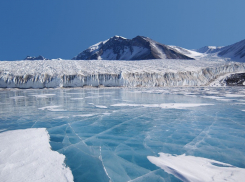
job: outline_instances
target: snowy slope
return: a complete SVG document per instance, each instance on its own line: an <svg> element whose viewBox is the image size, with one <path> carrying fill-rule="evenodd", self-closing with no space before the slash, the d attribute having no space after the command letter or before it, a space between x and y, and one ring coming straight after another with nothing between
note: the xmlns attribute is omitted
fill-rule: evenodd
<svg viewBox="0 0 245 182"><path fill-rule="evenodd" d="M141 87L170 86L203 86L207 85L222 75L228 73L245 72L245 63L239 63L227 62L221 59L205 60L206 59L196 60L186 60L161 59L157 60L125 61L109 61L103 60L93 61L63 60L55 60L49 61L45 60L35 61L0 61L0 88L47 88L64 87L103 86Z"/></svg>
<svg viewBox="0 0 245 182"><path fill-rule="evenodd" d="M231 45L222 47L210 46L206 46L199 49L191 50L176 46L170 46L159 43L147 37L142 36L138 36L132 39L127 39L123 37L119 36L115 36L105 41L100 42L90 47L79 54L72 59L77 60L138 60L161 59L204 59L202 58L211 59L224 58L228 59L232 61L245 62L245 39L239 42Z"/></svg>
<svg viewBox="0 0 245 182"><path fill-rule="evenodd" d="M195 50L195 51L200 53L204 53L208 54L213 53L220 51L220 49L223 47L209 46L205 46L203 47Z"/></svg>
<svg viewBox="0 0 245 182"><path fill-rule="evenodd" d="M200 52L194 51L196 50L191 50L187 49L177 46L175 46L171 45L170 47L174 49L182 54L183 54L194 59L201 59L208 56L206 55L208 54L205 54Z"/></svg>
<svg viewBox="0 0 245 182"><path fill-rule="evenodd" d="M77 60L137 60L160 59L193 59L187 56L176 50L167 45L161 44L147 37L139 36L132 39L128 39L119 36L115 36L105 41L100 42L90 47L79 54L72 59Z"/></svg>
<svg viewBox="0 0 245 182"><path fill-rule="evenodd" d="M221 49L220 50L218 54L218 56L226 58L229 58L234 61L245 62L245 40L243 40L241 41L236 43L228 46L226 46Z"/></svg>
<svg viewBox="0 0 245 182"><path fill-rule="evenodd" d="M235 43L231 45L222 47L210 46L206 46L195 50L196 52L203 53L206 57L215 58L219 57L220 58L226 58L232 61L243 62L245 62L245 40L242 40L242 41Z"/></svg>

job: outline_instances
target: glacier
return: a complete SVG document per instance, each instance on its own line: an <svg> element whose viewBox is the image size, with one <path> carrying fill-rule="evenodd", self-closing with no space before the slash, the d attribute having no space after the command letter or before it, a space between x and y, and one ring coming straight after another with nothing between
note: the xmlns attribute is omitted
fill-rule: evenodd
<svg viewBox="0 0 245 182"><path fill-rule="evenodd" d="M90 182L114 182L127 181L136 182L163 181L167 182L186 181L209 181L213 176L215 181L222 179L242 181L245 167L245 134L244 130L245 124L245 93L243 87L196 87L176 87L102 88L70 88L38 89L0 89L0 134L4 135L8 132L41 128L46 128L50 138L51 149L65 156L65 165L70 168L75 182L85 181ZM0 140L0 152L5 149L2 144L7 144L7 140ZM1 162L0 167L7 169L6 164ZM203 170L201 175L194 171L197 169ZM188 168L181 167L189 161ZM18 137L14 134L13 138ZM38 146L39 142L34 145ZM6 159L7 163L11 162ZM19 142L20 147L22 142Z"/></svg>
<svg viewBox="0 0 245 182"><path fill-rule="evenodd" d="M218 86L222 85L220 77L230 73L239 73L245 71L245 63L229 62L223 59L180 60L163 60L120 61L95 60L97 61L60 60L13 61L0 61L0 88L51 88L82 87L90 86L95 87L151 87L174 86Z"/></svg>

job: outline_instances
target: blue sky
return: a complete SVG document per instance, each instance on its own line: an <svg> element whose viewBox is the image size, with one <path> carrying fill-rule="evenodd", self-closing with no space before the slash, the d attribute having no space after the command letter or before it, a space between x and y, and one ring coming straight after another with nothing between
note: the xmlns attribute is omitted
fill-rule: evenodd
<svg viewBox="0 0 245 182"><path fill-rule="evenodd" d="M244 9L245 5L245 0L139 0L20 0L0 0L0 60L19 60L25 58L27 55L34 56L42 55L48 58L58 58L69 59L93 44L107 39L115 35L119 35L128 38L132 38L138 35L146 36L161 43L169 45L175 45L190 49L199 48L206 45L214 45L219 46L232 44L238 41L245 39L245 25L244 21L245 13Z"/></svg>

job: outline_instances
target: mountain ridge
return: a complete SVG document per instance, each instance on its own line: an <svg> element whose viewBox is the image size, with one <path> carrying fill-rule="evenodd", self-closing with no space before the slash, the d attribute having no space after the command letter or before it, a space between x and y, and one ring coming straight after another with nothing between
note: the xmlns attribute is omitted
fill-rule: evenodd
<svg viewBox="0 0 245 182"><path fill-rule="evenodd" d="M137 36L132 39L128 39L119 36L115 36L105 41L100 42L88 48L80 53L76 56L71 59L76 60L101 60L99 59L108 60L137 60L160 59L194 59L187 56L177 51L169 46L162 44L151 39L147 37L141 36Z"/></svg>
<svg viewBox="0 0 245 182"><path fill-rule="evenodd" d="M29 56L25 56L27 57L23 60L50 60L40 55L36 57Z"/></svg>
<svg viewBox="0 0 245 182"><path fill-rule="evenodd" d="M214 57L216 56L220 58L226 58L232 60L230 61L245 62L245 39L230 45L221 47L211 46L207 46L194 50L200 53L208 54L209 56Z"/></svg>
<svg viewBox="0 0 245 182"><path fill-rule="evenodd" d="M128 39L121 36L116 35L104 41L99 42L89 47L85 50L81 52L76 56L71 59L74 60L141 60L164 59L185 59L189 60L206 59L224 59L228 61L245 62L245 39L230 45L221 47L213 46L205 46L198 49L194 49L192 50L172 45L167 45L163 44L144 36L137 36L131 39ZM34 57L28 56L23 60L50 60L42 56Z"/></svg>
<svg viewBox="0 0 245 182"><path fill-rule="evenodd" d="M218 54L218 56L224 57L228 57L234 60L239 61L244 61L245 63L245 39L243 40L242 40L238 42L228 46L223 47Z"/></svg>

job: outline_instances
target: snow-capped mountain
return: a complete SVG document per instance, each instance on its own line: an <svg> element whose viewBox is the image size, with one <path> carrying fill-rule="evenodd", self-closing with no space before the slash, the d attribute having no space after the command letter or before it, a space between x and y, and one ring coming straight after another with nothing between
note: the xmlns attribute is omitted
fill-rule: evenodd
<svg viewBox="0 0 245 182"><path fill-rule="evenodd" d="M171 47L157 42L147 37L142 36L138 36L132 39L128 39L119 36L115 36L105 41L100 42L90 47L79 54L72 59L77 60L101 60L99 59L108 60L137 60L160 59L194 59L186 55Z"/></svg>
<svg viewBox="0 0 245 182"><path fill-rule="evenodd" d="M245 39L241 41L231 45L223 47L220 51L219 50L218 56L226 58L230 58L232 60L241 62L245 62Z"/></svg>
<svg viewBox="0 0 245 182"><path fill-rule="evenodd" d="M40 55L36 57L27 56L24 60L50 60Z"/></svg>
<svg viewBox="0 0 245 182"><path fill-rule="evenodd" d="M208 46L203 47L199 49L197 49L194 51L205 54L210 57L214 57L227 58L231 60L232 61L245 62L245 40L242 40L242 41L235 43L231 45L222 47Z"/></svg>
<svg viewBox="0 0 245 182"><path fill-rule="evenodd" d="M88 48L80 53L72 59L75 60L139 60L162 59L193 59L197 60L201 59L205 60L216 59L224 59L232 61L241 62L245 62L245 40L235 43L231 45L222 47L212 46L207 46L197 49L190 50L177 46L169 45L165 45L155 41L147 37L142 36L138 36L132 39L128 39L120 36L115 36L105 41L100 42ZM50 60L41 56L34 57L28 56L23 60Z"/></svg>
<svg viewBox="0 0 245 182"><path fill-rule="evenodd" d="M191 50L187 49L177 46L175 46L171 45L170 47L175 50L181 53L182 54L183 54L191 58L196 59L200 59L205 57L207 55L202 53L201 53L194 51L196 50Z"/></svg>

